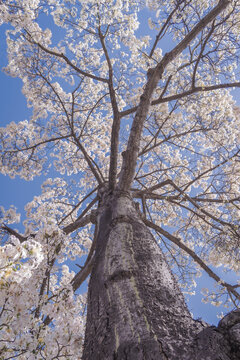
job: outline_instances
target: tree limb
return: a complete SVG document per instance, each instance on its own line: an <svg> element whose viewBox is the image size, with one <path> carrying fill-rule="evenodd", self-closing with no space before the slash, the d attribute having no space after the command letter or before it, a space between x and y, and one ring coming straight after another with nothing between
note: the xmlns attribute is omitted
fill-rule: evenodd
<svg viewBox="0 0 240 360"><path fill-rule="evenodd" d="M31 38L29 39L26 38L29 42L34 44L38 46L40 49L49 54L62 59L72 68L77 72L82 75L90 78L94 80L103 82L108 83L108 80L104 78L96 76L82 70L75 65L69 60L67 56L66 57L63 53L59 53L55 51L49 49L43 45L33 40L31 34L27 31L25 30L28 35Z"/></svg>
<svg viewBox="0 0 240 360"><path fill-rule="evenodd" d="M83 227L90 223L95 223L95 217L92 213L85 216L83 216L83 213L85 214L92 206L97 200L95 198L93 203L93 201L91 202L91 206L88 206L88 209L86 208L82 214L81 214L77 220L63 228L63 231L67 234L71 233L72 232L81 227Z"/></svg>
<svg viewBox="0 0 240 360"><path fill-rule="evenodd" d="M188 200L184 194L184 196L180 198L181 194L177 195L162 195L147 191L144 191L138 190L133 192L133 197L136 198L142 199L144 196L144 199L160 200L164 200L168 201L175 200L187 201L189 201ZM240 197L238 197L226 200L224 199L215 199L199 197L191 197L189 196L190 199L194 201L201 202L215 203L224 204L232 203L240 201Z"/></svg>
<svg viewBox="0 0 240 360"><path fill-rule="evenodd" d="M63 228L63 232L68 235L69 234L77 229L81 227L83 227L90 223L95 223L96 219L95 212L93 211L89 214L85 216L84 216L97 201L98 197L96 196L90 203L77 219L75 221L68 225ZM36 235L37 234L32 234L29 236L23 236L18 233L17 232L6 225L3 225L1 228L6 231L11 235L13 235L22 243L27 240L28 240L29 237L35 237Z"/></svg>
<svg viewBox="0 0 240 360"><path fill-rule="evenodd" d="M77 145L83 154L84 157L91 170L97 181L100 186L103 182L101 174L98 173L98 169L96 169L92 163L93 162L91 158L88 154L81 142L79 140L73 132L74 141L75 140L77 144Z"/></svg>
<svg viewBox="0 0 240 360"><path fill-rule="evenodd" d="M203 87L198 86L190 89L178 94L171 95L164 97L162 97L162 93L159 98L154 100L151 102L151 106L152 106L172 101L180 99L198 92L206 92L220 89L229 88L240 87L240 82L232 82L234 83L214 84L216 85L202 86ZM138 107L139 106L136 106L129 109L120 112L120 116L121 118L129 115L136 112Z"/></svg>
<svg viewBox="0 0 240 360"><path fill-rule="evenodd" d="M198 92L205 92L210 91L227 88L240 87L240 82L236 82L232 83L229 83L212 85L208 86L196 87L191 88L191 89L186 91L179 94L171 95L163 98L159 97L158 99L152 101L151 105L155 105L171 101L180 99L186 96L188 96Z"/></svg>
<svg viewBox="0 0 240 360"><path fill-rule="evenodd" d="M164 33L174 14L178 9L180 6L184 1L185 0L180 0L182 1L178 1L176 6L173 10L169 15L159 32L156 37L155 41L149 54L149 58L151 58L152 57L158 42L160 42L159 41Z"/></svg>
<svg viewBox="0 0 240 360"><path fill-rule="evenodd" d="M146 219L142 218L142 221L149 227L158 232L175 244L180 248L190 255L193 259L202 269L206 271L209 276L224 287L239 300L240 300L240 294L236 291L234 286L224 281L208 267L198 255L192 250L182 243L181 239L176 237L168 232L157 225Z"/></svg>
<svg viewBox="0 0 240 360"><path fill-rule="evenodd" d="M95 188L89 193L80 200L73 208L59 223L59 226L67 217L71 216L71 215L85 200L95 192L98 188L97 186L96 188Z"/></svg>
<svg viewBox="0 0 240 360"><path fill-rule="evenodd" d="M167 65L183 51L199 33L229 5L230 0L220 0L218 4L195 26L175 48L168 53L166 53L160 62L151 72L142 95L141 94L140 100L132 125L127 146L127 149L123 158L122 168L120 173L119 186L121 190L127 191L130 187L134 178L140 144L143 125L145 120L146 120L147 114L151 104L151 98L164 71Z"/></svg>
<svg viewBox="0 0 240 360"><path fill-rule="evenodd" d="M5 231L9 233L11 235L15 236L20 242L21 243L22 243L27 240L27 237L25 237L21 235L17 232L6 225L4 224L1 228Z"/></svg>
<svg viewBox="0 0 240 360"><path fill-rule="evenodd" d="M108 66L109 75L109 79L108 83L109 91L111 102L113 114L113 119L111 135L111 147L110 156L109 177L109 187L112 191L115 187L117 175L117 165L119 146L120 119L117 101L113 83L113 70L110 58L105 44L104 37L99 26L99 34L100 40L104 53Z"/></svg>

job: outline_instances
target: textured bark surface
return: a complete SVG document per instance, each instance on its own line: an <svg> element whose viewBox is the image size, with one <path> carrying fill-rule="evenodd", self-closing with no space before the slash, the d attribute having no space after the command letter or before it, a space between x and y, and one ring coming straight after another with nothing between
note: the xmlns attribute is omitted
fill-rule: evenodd
<svg viewBox="0 0 240 360"><path fill-rule="evenodd" d="M88 360L137 360L147 359L158 360L188 360L193 359L218 360L235 360L240 359L239 347L240 341L240 313L236 312L231 320L220 323L218 328L204 326L200 322L193 320L186 306L184 299L161 251L148 229L142 221L130 197L126 194L108 196L103 200L102 211L99 218L99 226L96 250L96 259L93 268L89 285L87 323L83 359ZM235 336L235 340L231 340Z"/></svg>

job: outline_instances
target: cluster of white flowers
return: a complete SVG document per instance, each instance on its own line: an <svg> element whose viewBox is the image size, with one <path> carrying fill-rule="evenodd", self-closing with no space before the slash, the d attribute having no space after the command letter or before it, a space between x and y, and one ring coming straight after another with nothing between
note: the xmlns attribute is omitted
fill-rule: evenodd
<svg viewBox="0 0 240 360"><path fill-rule="evenodd" d="M3 352L4 356L12 354L18 355L24 353L23 359L28 358L41 359L43 355L50 358L53 356L67 356L71 354L78 357L81 353L81 349L85 319L84 318L85 312L84 308L86 299L78 294L77 298L68 288L71 280L75 274L67 265L55 266L55 270L49 281L49 287L48 294L39 297L39 288L49 267L47 259L54 256L53 248L63 241L60 231L51 226L47 226L43 231L39 230L36 237L25 241L21 243L14 237L10 238L11 243L5 245L0 248L0 284L1 298L0 302L1 312L1 324L0 328L1 338L4 342ZM51 317L53 326L51 327L43 327L39 319L35 315L38 310L42 315ZM59 280L54 274L57 270L59 274ZM74 348L70 349L72 344Z"/></svg>

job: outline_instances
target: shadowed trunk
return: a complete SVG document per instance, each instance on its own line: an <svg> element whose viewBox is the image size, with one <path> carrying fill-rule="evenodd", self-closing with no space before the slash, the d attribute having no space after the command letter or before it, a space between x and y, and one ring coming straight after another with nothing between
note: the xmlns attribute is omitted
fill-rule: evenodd
<svg viewBox="0 0 240 360"><path fill-rule="evenodd" d="M105 197L102 202L102 210L99 219L99 224L95 263L93 268L89 285L87 322L83 358L85 360L140 360L144 359L161 360L191 360L195 359L224 360L240 359L238 337L240 341L240 316L238 311L234 312L234 321L230 320L231 326L222 323L218 328L205 326L191 317L177 283L160 249L149 230L144 224L131 198L127 193L120 192ZM236 340L232 341L229 330L235 326Z"/></svg>

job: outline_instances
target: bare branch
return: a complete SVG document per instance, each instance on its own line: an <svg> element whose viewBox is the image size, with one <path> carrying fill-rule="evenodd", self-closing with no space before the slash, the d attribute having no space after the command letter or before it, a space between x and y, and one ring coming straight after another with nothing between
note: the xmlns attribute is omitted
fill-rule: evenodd
<svg viewBox="0 0 240 360"><path fill-rule="evenodd" d="M20 242L21 243L22 243L27 240L27 237L25 237L21 235L14 230L7 226L8 225L3 225L1 228L7 232L7 233L16 237Z"/></svg>
<svg viewBox="0 0 240 360"><path fill-rule="evenodd" d="M150 52L149 57L150 58L152 57L156 47L159 41L164 34L174 14L178 9L180 6L184 1L184 0L180 1L179 0L176 6L173 10L169 15L166 20L159 32L157 36L156 37L155 41Z"/></svg>
<svg viewBox="0 0 240 360"><path fill-rule="evenodd" d="M72 136L73 135L66 135L53 138L55 137L45 140L41 141L31 146L28 146L24 148L14 150L6 151L7 154L7 152L11 153L15 153L23 151L31 150L36 148L41 145L60 140L66 139Z"/></svg>
<svg viewBox="0 0 240 360"><path fill-rule="evenodd" d="M73 291L76 291L80 286L86 279L90 273L92 269L94 261L94 255L92 255L92 257L87 261L86 262L83 268L76 274L71 283L72 283Z"/></svg>
<svg viewBox="0 0 240 360"><path fill-rule="evenodd" d="M145 199L160 200L164 200L169 201L181 199L181 202L188 201L187 197L184 194L181 198L181 194L175 195L162 195L151 192L144 190L133 190L133 197L136 198L142 199L144 197ZM240 201L240 197L238 197L230 199L215 199L199 197L192 197L190 196L189 198L194 201L197 202L213 203L226 204L232 203Z"/></svg>
<svg viewBox="0 0 240 360"><path fill-rule="evenodd" d="M72 63L68 58L68 57L63 54L64 53L59 53L55 51L49 49L43 45L33 40L30 33L25 30L28 35L31 38L26 38L29 42L34 44L38 46L40 49L49 54L62 59L73 69L78 73L82 75L97 81L102 81L100 82L108 83L108 80L104 78L96 76L82 70Z"/></svg>
<svg viewBox="0 0 240 360"><path fill-rule="evenodd" d="M85 215L92 207L98 200L98 199L97 195L89 204L82 213L75 221L68 225L63 228L63 232L66 234L69 234L77 229L81 227L83 227L90 223L96 223L96 219L95 212L93 211L89 214L85 216ZM6 225L2 225L2 229L6 231L11 235L15 235L14 236L19 239L20 243L22 243L29 239L31 237L35 237L36 235L35 234L31 234L30 236L25 237L21 235Z"/></svg>
<svg viewBox="0 0 240 360"><path fill-rule="evenodd" d="M240 82L236 82L232 83L218 84L215 85L198 87L194 87L191 89L181 93L165 97L166 98L159 98L153 101L152 101L151 105L155 105L163 103L180 99L186 96L188 96L198 92L206 92L221 89L229 88L240 87Z"/></svg>
<svg viewBox="0 0 240 360"><path fill-rule="evenodd" d="M240 82L232 82L234 83L217 84L208 86L196 87L190 89L181 93L167 96L166 97L162 97L162 93L159 98L154 100L151 102L151 106L160 104L180 99L198 92L205 92L212 91L220 89L229 88L240 87ZM129 115L136 112L138 107L136 106L129 109L120 112L120 116L121 118Z"/></svg>
<svg viewBox="0 0 240 360"><path fill-rule="evenodd" d="M149 227L158 232L175 244L180 248L190 255L193 259L202 269L206 271L209 276L224 287L231 293L239 300L240 300L240 294L235 290L235 286L232 285L224 281L206 265L202 259L192 250L182 243L181 239L174 236L168 232L157 225L148 220L143 218L143 222Z"/></svg>
<svg viewBox="0 0 240 360"><path fill-rule="evenodd" d="M99 188L97 187L95 188L89 193L80 200L73 208L59 223L59 226L67 217L71 216L71 214L75 211L76 211L77 208L89 197Z"/></svg>
<svg viewBox="0 0 240 360"><path fill-rule="evenodd" d="M93 166L92 161L91 157L90 157L82 144L76 136L74 133L73 136L79 148L83 154L84 157L91 170L97 181L99 185L103 184L103 182L101 174L99 174L98 169L95 169L94 164Z"/></svg>
<svg viewBox="0 0 240 360"><path fill-rule="evenodd" d="M66 226L63 230L66 234L68 234L80 228L85 226L90 223L94 223L95 222L95 218L93 214L89 214L89 215L84 216L79 219L78 219L74 222Z"/></svg>
<svg viewBox="0 0 240 360"><path fill-rule="evenodd" d="M110 58L105 44L104 37L99 26L99 35L101 43L105 56L108 65L109 73L109 80L108 84L111 102L113 114L113 119L111 135L111 150L110 155L109 178L109 187L112 191L115 187L117 175L117 164L119 145L120 118L119 113L113 82L113 70Z"/></svg>

